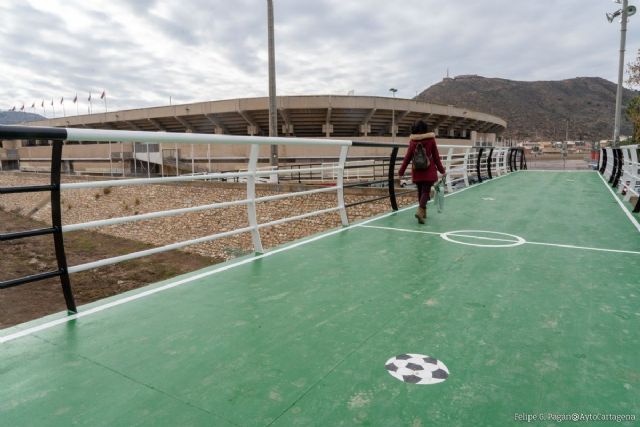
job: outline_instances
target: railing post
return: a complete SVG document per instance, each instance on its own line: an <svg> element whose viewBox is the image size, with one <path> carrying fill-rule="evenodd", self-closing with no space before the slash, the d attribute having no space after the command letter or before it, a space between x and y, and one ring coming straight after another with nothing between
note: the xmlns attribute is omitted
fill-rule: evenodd
<svg viewBox="0 0 640 427"><path fill-rule="evenodd" d="M616 189L619 183L623 168L623 156L622 149L618 148L615 148L614 151L616 153L617 161L617 168L614 172L614 174L612 186Z"/></svg>
<svg viewBox="0 0 640 427"><path fill-rule="evenodd" d="M344 170L348 153L349 146L341 146L337 175L337 182L336 180L337 190L338 204L340 215L342 225L345 226L349 225L348 217L345 205L344 194Z"/></svg>
<svg viewBox="0 0 640 427"><path fill-rule="evenodd" d="M605 168L606 170L607 160L607 153L605 148L601 148L601 153L599 161L600 164L599 171L602 174L604 174Z"/></svg>
<svg viewBox="0 0 640 427"><path fill-rule="evenodd" d="M491 168L492 168L492 158L494 150L494 149L492 146L490 150L489 149L489 154L487 160L487 167L488 175L489 179L493 179Z"/></svg>
<svg viewBox="0 0 640 427"><path fill-rule="evenodd" d="M507 160L508 158L508 148L504 148L502 151L502 160L503 158L502 167L502 174L506 174L505 175L509 173L508 168Z"/></svg>
<svg viewBox="0 0 640 427"><path fill-rule="evenodd" d="M61 162L63 145L63 141L54 139L52 148L51 171L50 183L52 187L51 194L51 214L55 250L58 269L60 273L61 284L68 312L76 313L77 310L70 282L65 251L62 229L61 209L61 191L60 184Z"/></svg>
<svg viewBox="0 0 640 427"><path fill-rule="evenodd" d="M515 167L515 158L516 148L510 148L509 151L509 170L510 172L514 172L516 168Z"/></svg>
<svg viewBox="0 0 640 427"><path fill-rule="evenodd" d="M463 162L463 169L464 177L465 187L469 187L468 170L468 166L470 153L471 149L467 148L464 155Z"/></svg>
<svg viewBox="0 0 640 427"><path fill-rule="evenodd" d="M479 183L482 183L483 181L481 175L481 162L482 156L484 149L485 148L481 147L480 148L478 152L478 156L476 166L477 176Z"/></svg>
<svg viewBox="0 0 640 427"><path fill-rule="evenodd" d="M613 148L612 150L613 160L613 168L610 176L608 182L613 185L614 180L617 173L617 169L619 166L618 157L618 153L617 149Z"/></svg>
<svg viewBox="0 0 640 427"><path fill-rule="evenodd" d="M392 210L396 211L398 210L398 206L395 191L395 165L399 149L398 147L394 147L391 153L389 162L388 175L388 182L389 196Z"/></svg>
<svg viewBox="0 0 640 427"><path fill-rule="evenodd" d="M255 200L256 198L256 172L260 146L257 144L251 144L248 172L252 173L247 178L247 200L249 201L247 205L248 218L251 229L252 240L255 252L260 253L264 252L260 236L257 219L256 204Z"/></svg>
<svg viewBox="0 0 640 427"><path fill-rule="evenodd" d="M450 172L452 160L453 152L453 148L449 148L447 155L447 158L445 166L445 170L447 173L447 177L446 179L448 192L451 193L453 192L453 188L452 188Z"/></svg>

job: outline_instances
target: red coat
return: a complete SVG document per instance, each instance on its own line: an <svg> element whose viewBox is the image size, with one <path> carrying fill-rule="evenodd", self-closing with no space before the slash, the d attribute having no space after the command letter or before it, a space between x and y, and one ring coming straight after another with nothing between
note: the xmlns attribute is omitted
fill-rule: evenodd
<svg viewBox="0 0 640 427"><path fill-rule="evenodd" d="M436 169L442 174L445 174L445 169L441 163L440 156L438 151L434 133L426 133L428 134L415 135L411 135L410 143L399 172L400 177L404 176L404 174L409 163L412 159L418 143L420 143L424 146L427 157L430 159L430 166L425 170L414 170L412 164L412 180L414 183L419 182L434 182L438 180Z"/></svg>

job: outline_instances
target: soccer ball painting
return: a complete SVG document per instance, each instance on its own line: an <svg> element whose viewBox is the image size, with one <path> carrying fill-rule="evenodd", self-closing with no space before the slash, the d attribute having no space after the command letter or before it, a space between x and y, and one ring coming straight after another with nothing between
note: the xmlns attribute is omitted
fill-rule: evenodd
<svg viewBox="0 0 640 427"><path fill-rule="evenodd" d="M401 354L390 359L386 362L385 367L392 376L401 381L408 383L423 385L432 384L436 384L445 381L449 375L449 370L443 362L429 356L417 354Z"/></svg>

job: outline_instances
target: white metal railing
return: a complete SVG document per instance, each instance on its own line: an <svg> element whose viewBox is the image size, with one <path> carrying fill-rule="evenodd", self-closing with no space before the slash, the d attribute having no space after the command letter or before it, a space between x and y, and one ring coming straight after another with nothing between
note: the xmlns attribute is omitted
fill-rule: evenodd
<svg viewBox="0 0 640 427"><path fill-rule="evenodd" d="M622 166L621 177L618 186L618 192L624 194L624 200L629 201L632 195L640 196L640 166L638 157L639 145L633 145L629 146L624 146L620 147L622 154Z"/></svg>
<svg viewBox="0 0 640 427"><path fill-rule="evenodd" d="M60 185L60 190L65 191L73 190L211 180L241 180L246 182L246 199L236 200L107 219L102 219L61 226L62 233L193 213L236 206L246 206L249 226L146 250L69 267L67 272L74 273L154 254L244 233L251 233L254 251L264 252L259 229L332 212L339 212L342 224L348 225L344 196L344 180L375 177L375 167L383 167L383 174L391 165L385 162L367 161L346 162L351 141L323 139L238 136L201 134L83 129L67 129L67 141L92 141L133 142L145 144L173 143L177 152L179 145L194 144L238 144L251 146L247 170L235 172L206 173L182 176L169 176L158 178L142 178L66 183ZM338 162L322 164L318 167L305 168L303 173L317 173L324 178L329 178L336 184L326 187L261 197L256 197L256 182L258 178L298 174L300 170L292 168L284 169L258 168L260 146L273 144L292 145L313 145L334 146L340 149ZM263 223L258 222L256 209L258 204L290 198L330 192L337 192L337 206ZM469 173L476 170L477 151L469 146L439 145L441 159L447 172L447 188L450 193L456 185L469 186ZM498 175L507 172L506 150L495 149L491 168ZM488 158L484 157L482 163L487 172ZM348 169L350 165L358 168Z"/></svg>
<svg viewBox="0 0 640 427"><path fill-rule="evenodd" d="M84 129L68 129L67 140L72 141L80 140L155 143L162 142L170 142L177 145L184 144L241 144L250 146L249 163L246 171L239 172L207 173L199 175L162 177L163 178L141 178L60 184L60 189L66 191L78 189L101 188L121 186L132 186L218 179L243 179L246 183L247 195L245 199L209 204L122 217L98 220L62 226L62 232L67 232L127 223L236 206L247 206L248 227L217 233L211 235L146 250L69 267L67 272L74 273L133 259L244 233L250 233L255 252L264 252L259 230L263 228L332 212L339 212L342 224L347 226L348 222L343 193L343 173L351 141L338 140L217 135L165 133L159 132L116 131ZM256 197L256 180L261 177L275 176L298 173L296 169L258 170L259 146L272 144L311 145L335 146L340 149L339 160L335 165L308 169L322 174L328 170L337 172L336 186L260 197ZM257 204L289 198L329 192L336 192L337 202L335 207L320 210L263 223L258 222L256 210Z"/></svg>
<svg viewBox="0 0 640 427"><path fill-rule="evenodd" d="M607 161L604 173L607 178L607 179L611 180L613 178L614 168L614 153L612 148L608 146L605 150L607 158Z"/></svg>
<svg viewBox="0 0 640 427"><path fill-rule="evenodd" d="M44 128L0 125L0 139L37 139L52 140L51 151L50 185L21 186L0 188L0 194L43 192L51 192L52 227L0 234L0 239L4 241L49 234L54 237L58 269L46 272L0 282L0 289L60 276L68 311L77 312L69 279L69 274L109 265L154 254L246 233L250 234L255 252L263 252L260 229L329 213L339 213L342 225L348 225L347 208L361 204L373 202L387 197L377 197L345 204L344 188L367 185L387 185L392 209L398 210L395 188L398 163L396 162L399 150L407 147L402 144L382 144L324 139L236 136L227 135L82 129ZM247 170L151 178L149 168L146 178L135 178L87 182L61 183L63 140L77 141L135 142L134 147L142 148L139 144L171 143L178 154L180 145L208 144L207 152L212 144L236 144L250 147ZM68 267L64 248L63 233L218 209L245 205L248 225L243 227L127 254ZM66 225L62 225L61 193L82 189L135 186L211 180L238 180L246 183L246 197L241 199L119 217ZM277 178L300 174L300 168L258 168L260 149L264 145L313 145L339 148L338 162L330 164L311 165L302 172L330 177L332 181L326 186L258 197L256 193L256 182L262 178ZM303 196L336 192L336 205L261 223L257 214L257 206L262 203ZM452 192L457 186L470 184L469 174L478 169L471 163L477 156L475 147L440 145L441 159L448 173L447 189ZM367 161L347 162L350 147L359 148L392 149L388 161L380 161L381 156L377 154ZM485 170L490 174L492 169L499 175L506 170L506 154L494 149L495 159L483 155ZM377 180L380 169L387 180ZM345 184L351 178L359 181ZM637 156L627 163L637 162Z"/></svg>

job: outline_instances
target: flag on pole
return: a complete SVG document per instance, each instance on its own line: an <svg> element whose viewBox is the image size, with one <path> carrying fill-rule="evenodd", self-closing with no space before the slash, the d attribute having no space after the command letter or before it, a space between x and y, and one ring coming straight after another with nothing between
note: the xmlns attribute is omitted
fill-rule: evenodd
<svg viewBox="0 0 640 427"><path fill-rule="evenodd" d="M43 98L41 105L42 108L44 108L44 100Z"/></svg>
<svg viewBox="0 0 640 427"><path fill-rule="evenodd" d="M106 96L106 92L104 89L100 97L102 99Z"/></svg>
<svg viewBox="0 0 640 427"><path fill-rule="evenodd" d="M16 109L15 105L14 107L13 105L12 109L8 110L11 111L15 111Z"/></svg>
<svg viewBox="0 0 640 427"><path fill-rule="evenodd" d="M91 97L92 97L90 92L89 94L88 101L91 101Z"/></svg>
<svg viewBox="0 0 640 427"><path fill-rule="evenodd" d="M34 101L31 107L33 109L35 109L35 103Z"/></svg>
<svg viewBox="0 0 640 427"><path fill-rule="evenodd" d="M77 92L73 100L73 103L76 103L77 101L77 97L78 99L77 94Z"/></svg>
<svg viewBox="0 0 640 427"><path fill-rule="evenodd" d="M54 102L52 98L51 102L51 106L54 106Z"/></svg>
<svg viewBox="0 0 640 427"><path fill-rule="evenodd" d="M24 103L20 109L20 111L23 111L24 109Z"/></svg>
<svg viewBox="0 0 640 427"><path fill-rule="evenodd" d="M61 97L60 104L63 104L64 99L65 98Z"/></svg>

